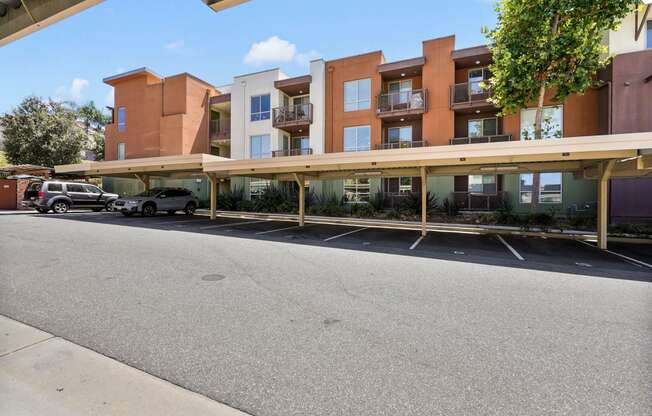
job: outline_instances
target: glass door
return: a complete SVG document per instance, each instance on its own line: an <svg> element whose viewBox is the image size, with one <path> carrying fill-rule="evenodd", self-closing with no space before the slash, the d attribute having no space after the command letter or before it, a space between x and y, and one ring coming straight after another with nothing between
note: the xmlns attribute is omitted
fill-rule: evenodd
<svg viewBox="0 0 652 416"><path fill-rule="evenodd" d="M396 127L388 128L387 144L387 148L393 149L394 148L398 148L411 147L412 141L412 126L406 126L404 127Z"/></svg>

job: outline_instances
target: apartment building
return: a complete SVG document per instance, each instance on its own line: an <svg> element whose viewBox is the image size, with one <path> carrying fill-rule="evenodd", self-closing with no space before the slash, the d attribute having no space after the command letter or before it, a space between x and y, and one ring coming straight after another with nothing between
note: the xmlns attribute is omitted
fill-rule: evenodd
<svg viewBox="0 0 652 416"><path fill-rule="evenodd" d="M115 88L115 123L107 129L107 160L172 154L207 153L238 159L293 157L312 154L377 150L381 151L411 147L442 146L532 139L535 109L527 108L500 118L497 108L487 100L491 93L484 84L490 77L491 54L486 46L456 49L454 36L423 41L421 56L387 63L381 50L328 61L318 60L311 62L308 74L290 78L278 68L234 77L232 85L216 88L187 74L163 78L144 68L104 80ZM590 89L583 95L572 95L562 103L553 103L548 95L544 112L544 139L550 139L652 130L649 73L652 24L634 16L620 30L605 35L605 42L618 56L600 77L606 81L603 87ZM486 174L429 176L427 188L441 203L446 199L463 210L478 211L508 206L518 212L545 211L571 215L596 209L596 183L575 174L555 172L513 174L508 171L488 169ZM411 193L421 190L421 177L400 177L388 178L355 176L344 180L311 181L308 185L315 194L332 195L352 203L365 202L380 192L390 208ZM240 188L254 199L270 182L259 179L234 178L231 183L222 183L222 190ZM631 195L631 183L621 179L628 186L613 185L613 194L623 201L623 193ZM207 189L199 178L197 188Z"/></svg>

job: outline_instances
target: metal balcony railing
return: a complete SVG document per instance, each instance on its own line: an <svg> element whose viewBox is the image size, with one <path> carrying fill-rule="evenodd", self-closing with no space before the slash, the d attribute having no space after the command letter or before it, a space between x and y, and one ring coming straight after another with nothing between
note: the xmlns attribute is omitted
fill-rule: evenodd
<svg viewBox="0 0 652 416"><path fill-rule="evenodd" d="M398 149L405 148L426 147L430 145L428 141L422 140L413 140L411 141L400 141L384 142L376 146L376 150Z"/></svg>
<svg viewBox="0 0 652 416"><path fill-rule="evenodd" d="M493 194L485 194L455 191L457 192L453 192L455 202L458 208L464 210L490 211L499 209L503 206L506 199L506 191L499 191Z"/></svg>
<svg viewBox="0 0 652 416"><path fill-rule="evenodd" d="M487 99L491 97L491 88L483 88L482 84L489 81L473 81L475 82L470 82L455 84L451 86L450 97L451 107L456 105L463 104L482 103L486 103Z"/></svg>
<svg viewBox="0 0 652 416"><path fill-rule="evenodd" d="M230 138L230 121L226 120L211 120L209 123L209 136L211 140L224 140Z"/></svg>
<svg viewBox="0 0 652 416"><path fill-rule="evenodd" d="M500 135L496 135L482 136L472 137L454 138L449 141L451 145L468 144L484 143L503 142L512 141L512 134L502 134Z"/></svg>
<svg viewBox="0 0 652 416"><path fill-rule="evenodd" d="M427 90L423 89L421 90L417 90L379 94L377 101L377 114L381 116L384 115L390 115L396 113L422 113L426 111L427 103Z"/></svg>
<svg viewBox="0 0 652 416"><path fill-rule="evenodd" d="M296 148L294 149L285 149L277 150L272 152L272 157L284 157L290 156L313 155L313 148Z"/></svg>
<svg viewBox="0 0 652 416"><path fill-rule="evenodd" d="M273 109L273 127L278 128L311 124L313 120L313 105L311 103L307 104L295 105L287 107L278 107Z"/></svg>

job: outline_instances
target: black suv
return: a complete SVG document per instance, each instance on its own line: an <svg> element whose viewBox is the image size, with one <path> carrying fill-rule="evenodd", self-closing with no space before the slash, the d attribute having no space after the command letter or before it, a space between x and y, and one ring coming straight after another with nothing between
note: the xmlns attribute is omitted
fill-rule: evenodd
<svg viewBox="0 0 652 416"><path fill-rule="evenodd" d="M57 181L44 181L43 183L31 183L26 193L27 198L22 205L33 207L40 213L46 213L51 210L55 213L65 213L71 208L87 208L97 212L105 208L108 212L113 210L113 204L119 197L119 195L105 192L98 187L92 184Z"/></svg>

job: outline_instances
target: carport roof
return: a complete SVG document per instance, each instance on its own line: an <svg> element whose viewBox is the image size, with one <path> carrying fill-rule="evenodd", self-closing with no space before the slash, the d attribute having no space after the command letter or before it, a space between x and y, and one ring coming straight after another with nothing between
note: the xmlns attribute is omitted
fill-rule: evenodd
<svg viewBox="0 0 652 416"><path fill-rule="evenodd" d="M206 163L229 160L222 157L205 154L191 154L189 155L169 156L98 162L92 161L88 161L77 164L55 166L55 172L58 174L72 174L88 176L115 176L132 177L137 174L155 176L174 177L198 175L203 173L203 169Z"/></svg>
<svg viewBox="0 0 652 416"><path fill-rule="evenodd" d="M593 136L533 141L518 141L477 144L440 146L359 152L331 153L318 155L298 156L253 160L234 160L207 162L203 171L221 176L245 176L278 178L283 175L301 173L311 177L384 176L408 175L416 173L420 167L427 167L429 174L436 175L502 172L509 173L539 171L568 171L583 172L589 178L593 168L602 160L617 159L621 161L613 171L613 176L643 176L652 174L652 154L640 155L652 148L652 132L627 134Z"/></svg>
<svg viewBox="0 0 652 416"><path fill-rule="evenodd" d="M593 136L533 141L518 141L480 144L438 146L357 152L332 153L317 155L282 157L253 160L235 160L204 154L160 157L103 162L85 162L80 164L55 166L56 174L76 174L90 176L132 176L136 174L146 174L152 176L175 176L208 173L221 177L244 176L277 179L292 179L292 174L303 174L307 177L318 178L335 178L358 176L418 176L420 167L426 167L429 175L452 175L557 171L575 172L586 178L596 178L599 170L598 166L601 161L614 159L618 161L612 172L612 177L652 176L652 132L626 134Z"/></svg>

